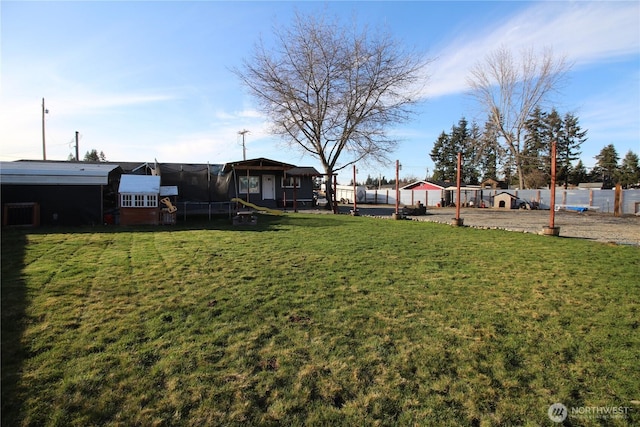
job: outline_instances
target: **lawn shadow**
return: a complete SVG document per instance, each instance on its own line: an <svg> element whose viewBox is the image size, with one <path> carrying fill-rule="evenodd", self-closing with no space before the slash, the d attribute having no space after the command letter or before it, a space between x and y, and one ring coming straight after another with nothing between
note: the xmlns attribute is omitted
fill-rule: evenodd
<svg viewBox="0 0 640 427"><path fill-rule="evenodd" d="M20 425L21 409L22 401L19 386L23 364L27 350L21 344L26 325L26 308L28 304L27 298L26 285L23 274L27 241L27 232L23 230L15 230L3 229L1 240L1 258L2 262L0 282L1 286L1 356L1 401L2 425Z"/></svg>
<svg viewBox="0 0 640 427"><path fill-rule="evenodd" d="M257 223L253 225L233 225L232 220L225 215L209 218L205 216L199 217L193 217L180 221L173 225L131 225L123 226L119 225L77 226L45 226L29 229L28 234L52 234L113 233L148 232L158 233L197 230L218 230L244 232L275 232L284 231L292 227L330 227L341 226L345 224L335 215L289 213L282 215L261 214L257 213Z"/></svg>

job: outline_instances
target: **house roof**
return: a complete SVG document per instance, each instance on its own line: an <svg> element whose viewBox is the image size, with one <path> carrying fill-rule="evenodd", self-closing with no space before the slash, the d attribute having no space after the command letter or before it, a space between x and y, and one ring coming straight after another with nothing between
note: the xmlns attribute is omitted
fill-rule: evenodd
<svg viewBox="0 0 640 427"><path fill-rule="evenodd" d="M593 183L579 183L578 186L579 189L603 189L601 188L605 185L604 184L603 182L595 182Z"/></svg>
<svg viewBox="0 0 640 427"><path fill-rule="evenodd" d="M104 185L108 184L109 173L118 167L117 165L101 163L67 162L55 161L18 161L16 162L0 162L0 183L5 184L42 185Z"/></svg>
<svg viewBox="0 0 640 427"><path fill-rule="evenodd" d="M252 159L227 163L223 168L225 173L229 172L234 169L237 170L249 170L280 171L286 171L295 168L295 165L289 164L265 158L258 158L256 159Z"/></svg>
<svg viewBox="0 0 640 427"><path fill-rule="evenodd" d="M488 178L481 182L480 186L483 188L490 187L494 189L504 189L508 188L508 185L503 181L499 181L495 179L491 178Z"/></svg>
<svg viewBox="0 0 640 427"><path fill-rule="evenodd" d="M442 189L446 186L450 185L450 183L437 182L433 182L424 180L419 180L406 185L402 187L401 188L401 189L406 190L415 189L413 188L426 186L427 187L439 187L437 188Z"/></svg>
<svg viewBox="0 0 640 427"><path fill-rule="evenodd" d="M298 176L318 176L322 175L321 173L317 171L314 167L295 167L293 168L285 171L287 175Z"/></svg>
<svg viewBox="0 0 640 427"><path fill-rule="evenodd" d="M146 175L122 175L121 178L118 192L122 194L160 194L160 176Z"/></svg>
<svg viewBox="0 0 640 427"><path fill-rule="evenodd" d="M285 171L288 175L305 176L318 176L323 175L313 167L298 167L294 165L265 158L257 158L253 159L231 162L224 164L202 163L169 163L149 162L108 162L111 164L119 165L125 173L142 175L147 174L152 174L161 175L164 173L174 173L183 172L196 173L208 171L210 173L216 175L220 175L228 173L234 170L250 170L254 171L258 170L269 171Z"/></svg>

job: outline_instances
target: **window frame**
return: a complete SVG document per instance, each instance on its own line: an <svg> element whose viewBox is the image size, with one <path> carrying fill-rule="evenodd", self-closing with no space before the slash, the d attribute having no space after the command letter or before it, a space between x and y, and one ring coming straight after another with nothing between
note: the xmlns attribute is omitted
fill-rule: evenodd
<svg viewBox="0 0 640 427"><path fill-rule="evenodd" d="M248 184L249 194L260 194L260 176L240 176L238 180L238 194L247 194L247 182Z"/></svg>
<svg viewBox="0 0 640 427"><path fill-rule="evenodd" d="M120 206L123 207L133 207L133 195L131 194L121 194Z"/></svg>
<svg viewBox="0 0 640 427"><path fill-rule="evenodd" d="M120 207L129 208L154 208L158 207L158 195L154 194L127 193L126 193L120 193Z"/></svg>
<svg viewBox="0 0 640 427"><path fill-rule="evenodd" d="M294 188L294 181L295 183L295 188L300 188L301 182L300 176L288 175L290 176L282 177L282 181L281 183L283 188Z"/></svg>

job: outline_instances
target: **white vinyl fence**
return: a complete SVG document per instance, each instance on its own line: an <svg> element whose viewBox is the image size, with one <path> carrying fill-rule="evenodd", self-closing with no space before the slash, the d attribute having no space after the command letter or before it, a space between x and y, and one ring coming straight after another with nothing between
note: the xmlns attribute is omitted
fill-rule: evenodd
<svg viewBox="0 0 640 427"><path fill-rule="evenodd" d="M493 199L496 194L506 192L520 199L538 204L541 209L550 209L550 189L532 190L496 190L468 188L461 188L461 195L462 206L484 207L493 207ZM614 213L614 190L582 189L556 189L556 205L575 206L591 206L595 210L606 213ZM400 205L414 205L419 202L429 207L446 206L457 203L455 190L399 190ZM358 198L358 203L383 204L396 205L396 189L381 189L379 190L366 190L366 196L365 201L359 193ZM640 189L622 190L622 214L635 214L640 212ZM352 199L353 191L351 191L351 197L346 197Z"/></svg>

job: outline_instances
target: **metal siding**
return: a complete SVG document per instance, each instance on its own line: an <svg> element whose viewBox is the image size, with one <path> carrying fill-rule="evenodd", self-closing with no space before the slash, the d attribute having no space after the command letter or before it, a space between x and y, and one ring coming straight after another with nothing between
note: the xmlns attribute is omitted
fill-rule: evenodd
<svg viewBox="0 0 640 427"><path fill-rule="evenodd" d="M86 176L70 176L36 175L6 175L2 174L1 184L5 185L43 185L47 186L52 185L85 185L89 186L98 185L108 185L108 176L104 177Z"/></svg>
<svg viewBox="0 0 640 427"><path fill-rule="evenodd" d="M16 184L21 185L102 185L108 184L109 173L118 167L114 165L102 164L88 164L72 162L0 162L0 182L4 185Z"/></svg>
<svg viewBox="0 0 640 427"><path fill-rule="evenodd" d="M1 197L3 203L28 202L36 202L40 204L40 221L42 225L88 225L101 224L103 220L102 215L102 190L100 186L77 185L73 186L50 185L46 186L38 185L2 185Z"/></svg>

